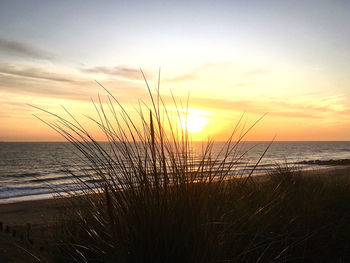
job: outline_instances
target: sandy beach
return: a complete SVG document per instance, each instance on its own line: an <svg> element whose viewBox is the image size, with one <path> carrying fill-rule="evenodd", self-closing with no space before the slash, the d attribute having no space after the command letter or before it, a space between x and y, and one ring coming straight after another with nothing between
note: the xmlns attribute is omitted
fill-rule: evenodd
<svg viewBox="0 0 350 263"><path fill-rule="evenodd" d="M66 200L62 199L43 199L45 200L23 201L14 203L2 204L0 206L0 257L3 262L38 262L36 258L29 253L29 250L44 250L45 245L51 240L51 227L55 221L59 211L64 207Z"/></svg>

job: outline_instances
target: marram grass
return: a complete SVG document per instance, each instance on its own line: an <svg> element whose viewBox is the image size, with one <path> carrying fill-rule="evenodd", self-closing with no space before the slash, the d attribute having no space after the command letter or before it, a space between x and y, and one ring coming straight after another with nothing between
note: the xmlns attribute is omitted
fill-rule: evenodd
<svg viewBox="0 0 350 263"><path fill-rule="evenodd" d="M237 164L244 154L239 154L240 145L251 128L240 130L240 120L223 147L215 156L212 150L214 141L207 141L198 160L193 156L191 139L185 127L176 127L159 92L159 86L154 95L146 82L151 100L151 106L140 103L137 120L131 116L113 95L109 93L108 104L100 102L94 105L98 118L92 120L103 132L108 143L101 145L69 111L70 121L52 113L56 120L46 123L74 145L81 154L83 162L91 168L92 172L86 172L93 184L88 184L76 177L78 192L70 192L72 197L56 227L55 238L58 242L52 246L48 258L43 259L52 262L290 262L320 262L326 257L332 262L345 262L349 258L350 230L346 223L350 218L350 183L344 178L341 183L334 181L302 176L287 168L280 168L260 182L256 182L250 170L247 177L233 178ZM186 117L186 112L177 111L177 118Z"/></svg>

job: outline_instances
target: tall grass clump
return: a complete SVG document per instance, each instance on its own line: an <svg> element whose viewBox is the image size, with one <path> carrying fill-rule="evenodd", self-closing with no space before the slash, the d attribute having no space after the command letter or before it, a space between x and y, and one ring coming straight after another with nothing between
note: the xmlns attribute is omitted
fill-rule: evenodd
<svg viewBox="0 0 350 263"><path fill-rule="evenodd" d="M229 138L219 152L213 153L213 140L203 144L201 156L194 154L192 142L186 127L186 110L179 109L178 103L173 97L172 101L176 109L175 123L159 91L159 86L153 93L144 77L149 92L150 106L141 101L137 110L137 118L133 117L109 91L100 85L108 94L108 102L104 104L99 96L97 103L93 103L98 118L87 117L103 132L107 143L99 143L80 122L67 109L68 119L41 109L55 118L54 121L43 121L60 134L79 150L82 162L90 168L86 173L89 180L83 180L72 171L68 171L76 178L77 191L68 192L72 195L70 208L64 221L65 225L59 232L63 254L72 259L85 262L212 262L221 255L222 243L220 232L223 228L222 220L230 201L228 189L231 185L226 179L236 173L236 164L245 155L238 151L242 141L251 127L243 131L239 121Z"/></svg>
<svg viewBox="0 0 350 263"><path fill-rule="evenodd" d="M150 104L140 101L136 117L130 112L106 89L108 96L107 103L103 103L100 96L97 103L93 102L97 118L88 117L104 134L106 143L98 142L77 118L67 111L68 119L43 110L55 118L44 122L59 133L79 151L84 175L80 176L81 171L69 170L75 179L75 190L66 190L68 204L62 212L54 232L54 242L48 250L48 262L325 262L347 262L350 258L350 229L348 223L350 219L350 180L343 176L341 180L311 176L304 176L288 167L280 166L264 177L251 177L264 154L252 169L243 174L237 168L244 155L244 139L254 125L245 129L240 118L231 135L218 151L214 149L214 141L210 140L203 144L201 153L197 155L186 127L186 109L173 98L175 117L160 94L159 87L153 92L145 79L149 93Z"/></svg>

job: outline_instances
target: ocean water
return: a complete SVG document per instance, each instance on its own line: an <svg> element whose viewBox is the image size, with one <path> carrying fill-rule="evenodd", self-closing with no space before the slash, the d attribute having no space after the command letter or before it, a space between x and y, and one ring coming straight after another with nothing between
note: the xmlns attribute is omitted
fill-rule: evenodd
<svg viewBox="0 0 350 263"><path fill-rule="evenodd" d="M57 142L39 143L18 143L2 142L0 145L0 203L34 199L48 198L65 189L73 189L77 186L72 181L72 176L67 172L67 168L74 171L79 175L80 174L82 180L89 181L84 172L90 168L80 158L80 156L72 145L68 143ZM298 169L312 169L322 167L314 163L310 164L297 164L304 161L325 160L335 160L350 159L350 142L274 142L261 161L255 172L256 173L263 173L272 169L278 164L287 164L293 166ZM254 166L261 156L269 143L267 142L246 142L240 146L240 152L250 149L237 164L236 171L248 171ZM215 143L213 149L213 153L218 153L224 143ZM201 144L194 142L194 151L198 154L201 150Z"/></svg>

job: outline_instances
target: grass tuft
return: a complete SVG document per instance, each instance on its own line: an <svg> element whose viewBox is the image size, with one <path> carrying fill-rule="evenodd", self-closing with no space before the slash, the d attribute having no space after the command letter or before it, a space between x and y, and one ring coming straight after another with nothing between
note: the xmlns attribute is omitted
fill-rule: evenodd
<svg viewBox="0 0 350 263"><path fill-rule="evenodd" d="M44 122L58 132L79 150L83 163L91 168L87 173L89 184L74 173L78 190L70 192L69 204L64 215L57 226L55 235L57 242L51 252L51 260L58 262L278 262L298 261L319 262L326 257L333 262L349 260L348 247L350 230L346 222L350 219L350 183L344 179L340 183L311 176L305 177L286 167L277 167L275 171L258 182L252 177L253 171L248 171L246 177L238 177L237 164L244 157L239 148L251 128L240 130L241 120L219 152L213 153L214 141L207 141L200 155L196 155L188 132L183 122L174 122L157 88L155 97L145 79L152 104L148 106L141 101L138 110L138 119L134 118L108 90L108 103L93 103L98 117L89 119L98 126L105 136L107 144L99 143L68 110L69 120L48 112L56 120ZM177 110L177 120L187 116L185 112ZM329 245L330 249L325 249L325 242ZM172 102L177 105L175 98Z"/></svg>

